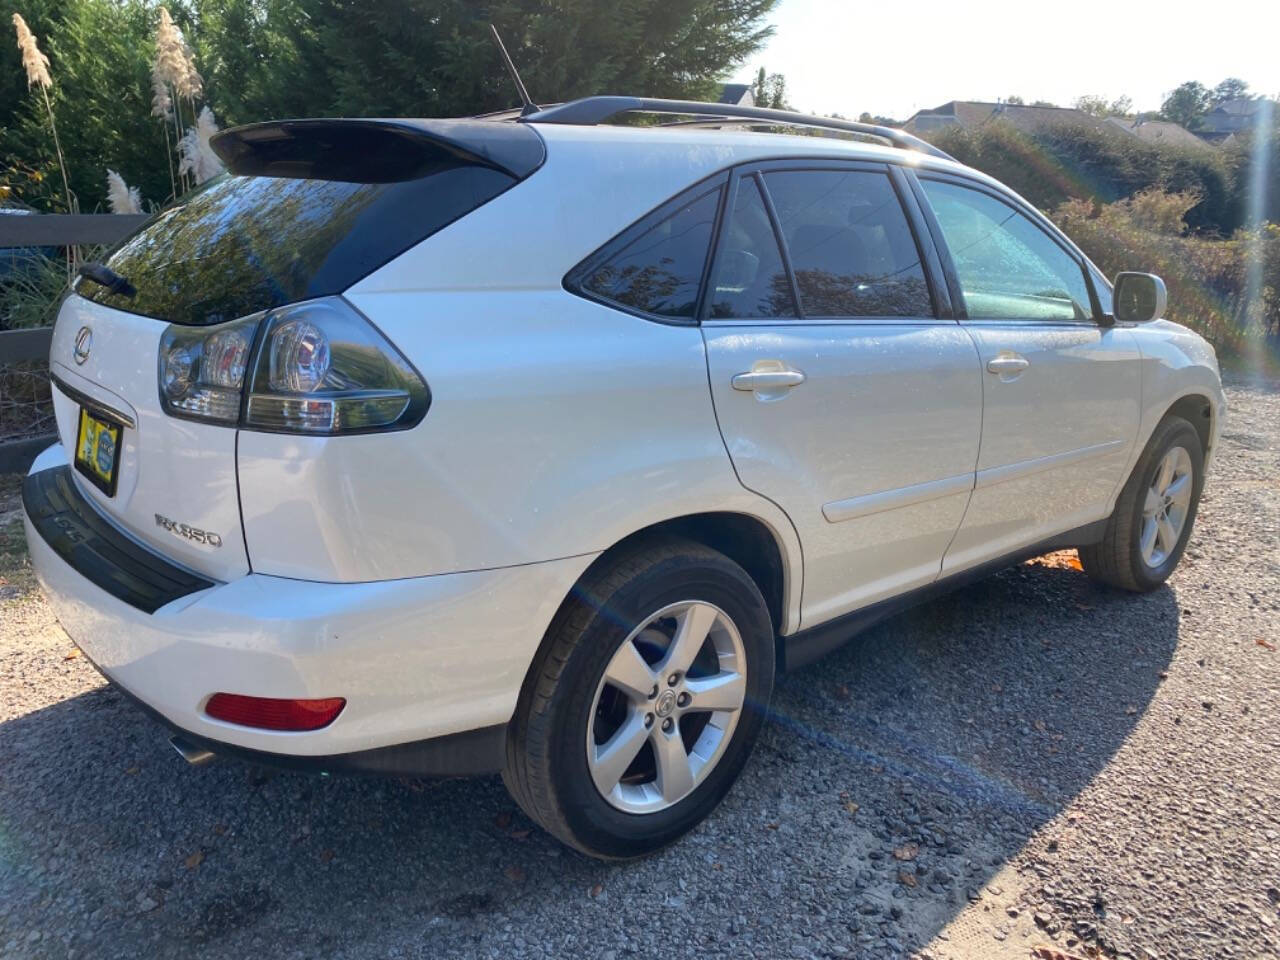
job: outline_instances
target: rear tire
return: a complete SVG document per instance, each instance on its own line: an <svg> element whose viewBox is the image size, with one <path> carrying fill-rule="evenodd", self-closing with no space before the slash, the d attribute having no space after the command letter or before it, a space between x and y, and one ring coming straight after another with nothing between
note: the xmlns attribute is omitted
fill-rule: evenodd
<svg viewBox="0 0 1280 960"><path fill-rule="evenodd" d="M1124 487L1099 543L1077 549L1082 567L1092 579L1134 592L1149 592L1164 583L1176 568L1191 534L1203 486L1204 456L1199 435L1190 422L1172 415L1159 424Z"/></svg>
<svg viewBox="0 0 1280 960"><path fill-rule="evenodd" d="M757 586L741 567L720 553L690 541L664 538L625 549L586 573L554 618L522 689L509 736L504 780L514 799L530 817L562 841L591 856L610 860L643 856L672 843L708 816L729 790L745 764L765 718L774 680L774 631L768 608Z"/></svg>

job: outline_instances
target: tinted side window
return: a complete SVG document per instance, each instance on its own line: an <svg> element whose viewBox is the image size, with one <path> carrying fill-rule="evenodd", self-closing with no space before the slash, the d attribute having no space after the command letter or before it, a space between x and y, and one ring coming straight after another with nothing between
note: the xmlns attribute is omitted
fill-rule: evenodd
<svg viewBox="0 0 1280 960"><path fill-rule="evenodd" d="M805 317L890 316L933 316L932 304L916 244L897 195L886 172L811 170L765 173L765 182L779 220L798 287Z"/></svg>
<svg viewBox="0 0 1280 960"><path fill-rule="evenodd" d="M739 183L733 209L724 227L725 235L717 261L710 314L714 318L751 318L796 317L797 313L790 280L785 270L774 230L755 177L744 177Z"/></svg>
<svg viewBox="0 0 1280 960"><path fill-rule="evenodd" d="M695 317L701 280L708 253L720 192L717 188L690 202L642 234L601 264L593 268L580 285L583 289L601 298L641 311L665 317L691 319Z"/></svg>
<svg viewBox="0 0 1280 960"><path fill-rule="evenodd" d="M1083 268L1071 255L1021 212L988 194L947 182L924 179L920 181L933 209L950 252L963 293L970 319L1024 319L1048 321L1075 321L1092 319L1092 310Z"/></svg>

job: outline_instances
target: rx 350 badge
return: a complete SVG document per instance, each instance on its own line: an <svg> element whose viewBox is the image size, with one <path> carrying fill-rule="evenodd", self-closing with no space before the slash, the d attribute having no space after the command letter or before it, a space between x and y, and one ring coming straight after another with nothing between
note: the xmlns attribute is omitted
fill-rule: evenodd
<svg viewBox="0 0 1280 960"><path fill-rule="evenodd" d="M157 513L155 517L156 525L177 536L193 542L217 548L222 546L222 539L219 534L195 528L183 523L176 522Z"/></svg>

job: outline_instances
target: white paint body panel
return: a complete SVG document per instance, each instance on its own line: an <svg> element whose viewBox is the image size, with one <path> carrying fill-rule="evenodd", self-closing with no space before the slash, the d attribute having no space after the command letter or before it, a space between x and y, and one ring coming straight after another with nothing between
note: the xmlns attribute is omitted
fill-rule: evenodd
<svg viewBox="0 0 1280 960"><path fill-rule="evenodd" d="M26 532L34 567L58 619L78 646L109 676L181 728L198 735L252 749L305 756L352 752L506 723L513 711L520 686L542 635L561 600L594 557L590 555L499 570L360 584L317 583L251 574L177 600L148 615L92 585L56 556L27 520ZM255 730L210 719L201 708L218 691L282 698L347 697L347 705L332 726L306 734ZM61 448L52 449L33 465L36 470L67 462Z"/></svg>
<svg viewBox="0 0 1280 960"><path fill-rule="evenodd" d="M805 324L785 321L777 324L704 323L712 392L724 438L743 484L778 503L795 522L804 549L805 571L802 624L810 626L863 605L933 581L939 573L943 554L960 524L972 489L981 426L982 392L976 353L968 335L955 323L915 322ZM772 400L731 387L732 378L761 361L778 361L805 374L805 381Z"/></svg>
<svg viewBox="0 0 1280 960"><path fill-rule="evenodd" d="M1141 386L1137 343L1132 330L1084 324L976 321L963 324L980 352L983 390L982 437L975 487L964 521L943 563L943 573L957 572L1110 515L1112 499L1127 474L1125 466L1138 439ZM1026 359L1030 365L1015 377L986 371L989 360L1009 352Z"/></svg>
<svg viewBox="0 0 1280 960"><path fill-rule="evenodd" d="M51 371L75 389L131 418L137 427L123 429L117 492L110 498L73 470L76 485L102 513L127 534L177 563L218 580L230 580L248 572L236 487L236 429L172 418L161 410L157 382L159 340L167 324L162 321L113 310L72 294L64 302L54 328L50 357ZM53 392L60 441L68 451L75 450L80 406L55 386ZM177 536L156 524L155 515L220 535L223 544L218 548ZM76 335L82 326L89 326L94 335L88 359L78 366L72 357Z"/></svg>

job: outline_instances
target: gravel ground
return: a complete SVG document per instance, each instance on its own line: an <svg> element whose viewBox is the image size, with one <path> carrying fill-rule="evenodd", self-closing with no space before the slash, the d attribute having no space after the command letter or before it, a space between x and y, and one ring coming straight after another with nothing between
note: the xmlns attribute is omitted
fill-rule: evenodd
<svg viewBox="0 0 1280 960"><path fill-rule="evenodd" d="M1042 957L1255 958L1280 956L1280 507L1280 383L1238 383L1230 389L1231 415L1191 549L1168 587L1139 598L1095 587L1061 553L1024 565L894 620L784 683L776 696L776 714L740 784L709 822L674 848L639 864L603 865L567 852L516 813L498 779L435 782L328 779L262 772L230 761L189 769L171 751L160 728L102 682L58 628L25 569L12 480L0 487L0 957L682 957L686 956L1012 958Z"/></svg>

